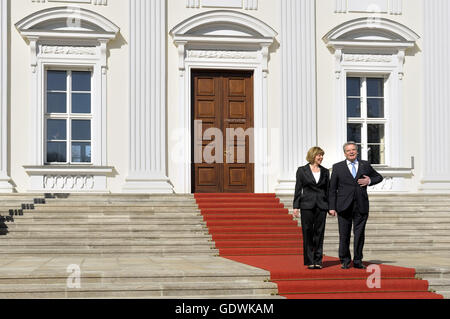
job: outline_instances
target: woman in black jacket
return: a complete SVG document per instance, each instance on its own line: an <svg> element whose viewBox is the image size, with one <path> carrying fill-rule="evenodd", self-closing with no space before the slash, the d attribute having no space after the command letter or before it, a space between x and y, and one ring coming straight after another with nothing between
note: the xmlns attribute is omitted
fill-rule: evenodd
<svg viewBox="0 0 450 319"><path fill-rule="evenodd" d="M301 210L301 219L303 235L304 263L310 269L322 269L323 253L323 247L326 219L328 208L328 196L330 175L329 170L321 166L325 152L319 147L314 147L309 150L307 157L308 164L298 169L296 176L296 186L293 206L294 208L294 216L298 218Z"/></svg>

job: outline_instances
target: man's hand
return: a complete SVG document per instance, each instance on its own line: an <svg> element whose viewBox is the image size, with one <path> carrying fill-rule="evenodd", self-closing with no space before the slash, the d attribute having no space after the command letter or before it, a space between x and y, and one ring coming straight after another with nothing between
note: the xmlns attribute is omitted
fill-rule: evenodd
<svg viewBox="0 0 450 319"><path fill-rule="evenodd" d="M329 210L328 214L331 216L336 217L337 216L337 212L334 210Z"/></svg>
<svg viewBox="0 0 450 319"><path fill-rule="evenodd" d="M358 184L362 187L366 187L371 184L371 179L367 176L364 175L363 178L362 178L358 180Z"/></svg>
<svg viewBox="0 0 450 319"><path fill-rule="evenodd" d="M294 217L299 218L300 216L300 210L298 209L294 209L294 214L293 212Z"/></svg>

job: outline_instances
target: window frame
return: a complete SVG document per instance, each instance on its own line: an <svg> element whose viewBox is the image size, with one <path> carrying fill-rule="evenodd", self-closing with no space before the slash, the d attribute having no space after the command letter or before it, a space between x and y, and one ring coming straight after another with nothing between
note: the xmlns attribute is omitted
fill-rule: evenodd
<svg viewBox="0 0 450 319"><path fill-rule="evenodd" d="M368 161L369 148L369 144L375 144L368 142L368 125L375 124L379 124L384 125L384 163L380 164L371 164L375 166L380 167L389 166L388 159L389 147L390 143L389 138L390 134L389 130L390 126L390 120L389 116L390 112L389 93L389 74L365 73L353 73L351 72L346 74L345 79L345 95L346 99L345 106L346 128L348 129L348 124L362 124L361 135L361 159ZM384 116L383 118L368 118L368 107L367 80L371 78L384 79L383 86ZM348 98L352 98L348 94L347 82L348 78L357 78L361 79L360 91L361 111L361 117L348 117ZM348 140L349 140L347 132L346 135Z"/></svg>
<svg viewBox="0 0 450 319"><path fill-rule="evenodd" d="M94 118L93 114L94 100L94 84L93 69L90 67L58 67L52 66L44 69L44 125L43 123L44 131L44 165L73 165L92 166L94 162L92 149L94 137L93 126ZM49 71L61 71L66 72L66 113L49 113L48 110L47 98L49 91L47 87L47 75ZM48 120L66 120L66 137L65 141L66 145L66 162L49 162L47 147L49 142L52 142L47 135ZM91 103L91 113L73 113L72 102L72 94L80 91L72 91L72 73L77 72L90 72L90 86L91 90L89 91ZM72 135L72 124L74 120L90 120L90 140L83 141L73 140ZM89 142L91 145L91 162L74 162L72 155L72 143L86 143ZM88 91L84 91L81 93L85 93Z"/></svg>

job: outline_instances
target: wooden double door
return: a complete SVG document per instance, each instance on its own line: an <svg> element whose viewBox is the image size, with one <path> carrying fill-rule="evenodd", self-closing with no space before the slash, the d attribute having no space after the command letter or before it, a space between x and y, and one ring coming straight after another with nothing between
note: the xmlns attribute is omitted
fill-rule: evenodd
<svg viewBox="0 0 450 319"><path fill-rule="evenodd" d="M253 158L254 150L254 141L253 130L254 126L253 83L253 72L215 71L193 71L192 76L192 155L192 174L193 178L192 193L254 193L254 162Z"/></svg>

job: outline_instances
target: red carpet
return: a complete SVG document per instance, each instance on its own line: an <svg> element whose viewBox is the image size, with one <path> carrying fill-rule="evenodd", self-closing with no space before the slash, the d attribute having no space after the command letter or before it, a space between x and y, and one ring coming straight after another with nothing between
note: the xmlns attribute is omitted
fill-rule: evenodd
<svg viewBox="0 0 450 319"><path fill-rule="evenodd" d="M290 299L442 299L442 296L428 291L428 281L415 279L415 269L384 265L379 265L381 279L378 287L373 288L373 272L357 269L341 270L339 259L325 256L323 270L309 270L303 264L303 246L301 229L275 194L195 194L195 198L221 257L270 271L271 275L271 280L277 284L280 295Z"/></svg>

